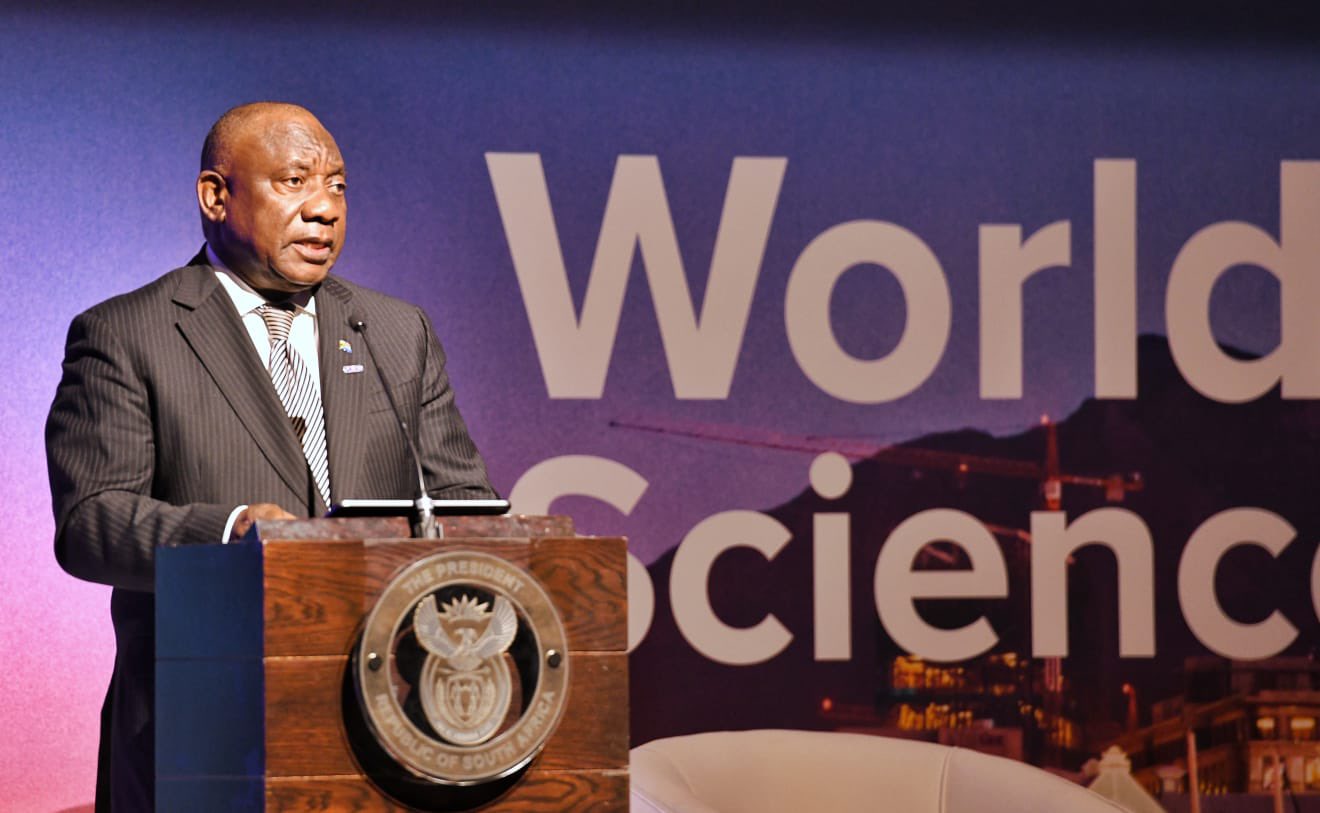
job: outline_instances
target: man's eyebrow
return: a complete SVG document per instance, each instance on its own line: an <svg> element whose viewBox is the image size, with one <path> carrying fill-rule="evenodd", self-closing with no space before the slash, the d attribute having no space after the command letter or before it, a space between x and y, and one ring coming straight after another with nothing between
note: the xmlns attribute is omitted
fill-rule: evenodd
<svg viewBox="0 0 1320 813"><path fill-rule="evenodd" d="M313 168L312 164L304 160L292 160L278 170L276 174L294 171L306 173L310 173ZM328 176L339 175L341 176L346 175L345 165L341 162L340 164L332 165L325 174Z"/></svg>

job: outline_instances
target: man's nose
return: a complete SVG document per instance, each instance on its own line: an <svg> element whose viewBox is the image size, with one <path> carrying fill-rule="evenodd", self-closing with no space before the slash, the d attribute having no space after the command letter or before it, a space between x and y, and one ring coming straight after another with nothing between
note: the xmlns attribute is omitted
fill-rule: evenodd
<svg viewBox="0 0 1320 813"><path fill-rule="evenodd" d="M345 200L342 194L333 194L326 186L314 185L303 205L301 213L303 219L309 221L317 221L327 223L333 223L343 217L346 209Z"/></svg>

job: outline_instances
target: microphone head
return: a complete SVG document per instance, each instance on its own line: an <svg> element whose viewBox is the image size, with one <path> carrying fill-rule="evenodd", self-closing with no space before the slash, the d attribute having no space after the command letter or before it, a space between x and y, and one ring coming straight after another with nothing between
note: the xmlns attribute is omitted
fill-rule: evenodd
<svg viewBox="0 0 1320 813"><path fill-rule="evenodd" d="M365 322L358 313L354 312L349 316L348 321L349 326L356 332L361 332L365 330L366 326Z"/></svg>

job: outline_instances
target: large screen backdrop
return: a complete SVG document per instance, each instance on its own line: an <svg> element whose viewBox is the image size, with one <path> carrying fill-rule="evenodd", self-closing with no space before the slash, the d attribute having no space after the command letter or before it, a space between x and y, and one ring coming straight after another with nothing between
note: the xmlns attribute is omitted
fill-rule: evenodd
<svg viewBox="0 0 1320 813"><path fill-rule="evenodd" d="M285 99L311 107L337 138L349 166L350 230L337 273L424 306L444 341L460 404L499 488L524 512L570 513L582 530L630 537L633 742L705 729L779 726L905 732L993 728L1013 756L1072 769L1181 686L1186 658L1259 659L1314 651L1320 369L1320 57L1289 37L1191 36L1081 26L942 29L939 18L888 26L882 16L754 24L739 10L687 24L650 18L336 13L269 17L255 10L211 15L158 8L149 13L3 11L0 45L0 264L7 293L0 582L5 700L0 707L0 809L57 810L90 801L99 707L114 656L106 588L73 581L54 564L42 437L69 320L80 310L182 264L202 245L192 184L205 128L233 103ZM961 688L958 702L938 699L940 682Z"/></svg>

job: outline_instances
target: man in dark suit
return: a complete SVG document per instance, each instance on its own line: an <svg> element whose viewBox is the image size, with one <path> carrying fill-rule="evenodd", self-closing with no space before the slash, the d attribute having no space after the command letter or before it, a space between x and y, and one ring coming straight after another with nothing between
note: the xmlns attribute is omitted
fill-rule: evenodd
<svg viewBox="0 0 1320 813"><path fill-rule="evenodd" d="M152 809L154 790L154 551L160 545L220 544L241 538L256 519L316 516L336 497L408 497L416 492L416 469L361 337L349 322L364 322L395 399L419 448L428 489L433 497L493 497L484 465L456 408L442 349L420 309L329 275L344 243L346 212L344 165L335 141L310 112L292 105L259 103L226 112L207 136L196 186L207 246L192 262L131 293L110 299L75 318L69 331L62 377L47 424L46 437L56 531L55 548L60 565L78 578L113 585L111 607L117 644L115 668L102 715L96 810L138 813Z"/></svg>

